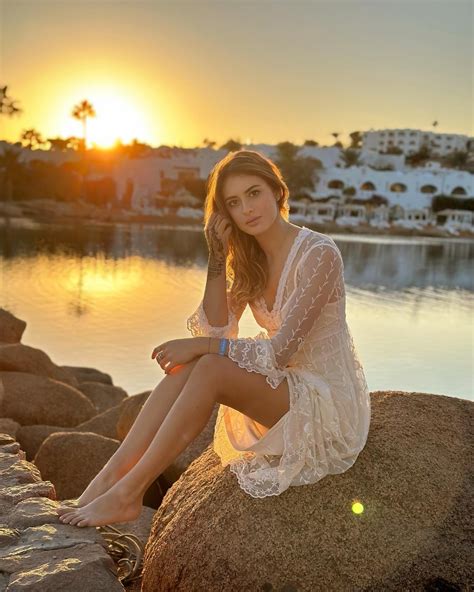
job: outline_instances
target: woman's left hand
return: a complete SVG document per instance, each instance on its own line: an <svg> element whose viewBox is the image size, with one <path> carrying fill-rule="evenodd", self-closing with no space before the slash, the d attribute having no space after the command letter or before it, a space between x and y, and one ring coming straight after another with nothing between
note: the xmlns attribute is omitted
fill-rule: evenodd
<svg viewBox="0 0 474 592"><path fill-rule="evenodd" d="M165 342L155 347L152 353L152 359L156 358L157 361L167 375L175 367L190 362L199 355L197 348L197 344L195 338L184 338L182 339L177 339Z"/></svg>

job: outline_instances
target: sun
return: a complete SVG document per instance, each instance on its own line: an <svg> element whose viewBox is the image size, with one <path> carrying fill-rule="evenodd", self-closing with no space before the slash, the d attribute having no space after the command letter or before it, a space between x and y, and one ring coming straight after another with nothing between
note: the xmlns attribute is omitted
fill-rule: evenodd
<svg viewBox="0 0 474 592"><path fill-rule="evenodd" d="M138 102L128 97L123 89L99 87L89 88L82 91L82 96L78 96L75 104L85 99L91 103L94 108L96 116L87 119L87 147L111 148L117 141L128 144L134 139L142 139L147 137L149 128L142 110L138 106ZM64 129L64 135L74 135L82 138L82 122L71 117L71 121L67 122L67 131Z"/></svg>

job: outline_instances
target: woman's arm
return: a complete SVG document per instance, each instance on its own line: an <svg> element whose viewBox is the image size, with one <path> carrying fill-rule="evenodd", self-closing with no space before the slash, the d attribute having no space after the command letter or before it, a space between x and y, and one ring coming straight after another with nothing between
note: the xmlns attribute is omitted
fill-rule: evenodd
<svg viewBox="0 0 474 592"><path fill-rule="evenodd" d="M245 308L235 306L227 289L226 270L226 261L228 249L228 236L231 229L229 225L225 230L221 230L228 223L225 218L221 218L220 222L210 223L206 231L206 238L209 250L207 279L204 295L197 308L185 322L193 337L238 337L238 322Z"/></svg>
<svg viewBox="0 0 474 592"><path fill-rule="evenodd" d="M228 322L228 310L226 292L226 256L222 242L219 240L213 240L209 251L208 262L208 269L203 301L203 307L209 323L214 326L225 326Z"/></svg>
<svg viewBox="0 0 474 592"><path fill-rule="evenodd" d="M221 338L211 337L196 337L192 338L195 342L196 346L196 357L199 357L208 353L219 353L219 347ZM229 345L227 341L225 348L225 355L227 355Z"/></svg>

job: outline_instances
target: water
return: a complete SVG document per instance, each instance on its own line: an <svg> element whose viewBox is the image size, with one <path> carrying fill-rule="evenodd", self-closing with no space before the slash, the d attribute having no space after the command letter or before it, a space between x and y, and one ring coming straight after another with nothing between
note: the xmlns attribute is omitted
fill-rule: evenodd
<svg viewBox="0 0 474 592"><path fill-rule="evenodd" d="M0 305L28 323L22 343L44 350L57 365L91 366L111 374L115 384L123 387L131 395L153 388L165 375L151 355L153 348L167 340L188 337L186 318L195 310L205 289L207 248L201 229L171 228L137 224L108 226L79 223L68 225L22 223L7 229L0 226ZM474 285L473 262L474 242L460 239L407 238L342 235L332 234L344 258L347 301L347 318L371 390L405 390L447 395L474 400L473 375L473 317ZM247 307L240 323L240 337L253 336L261 330Z"/></svg>

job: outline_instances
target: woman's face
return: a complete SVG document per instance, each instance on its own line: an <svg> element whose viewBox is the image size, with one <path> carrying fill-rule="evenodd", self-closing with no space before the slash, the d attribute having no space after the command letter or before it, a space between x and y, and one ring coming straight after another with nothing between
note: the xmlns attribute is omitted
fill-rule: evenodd
<svg viewBox="0 0 474 592"><path fill-rule="evenodd" d="M226 178L223 184L223 195L226 213L243 232L254 235L262 232L272 225L279 211L278 205L275 194L270 186L259 176L243 174L234 174ZM247 222L258 217L254 223L250 224Z"/></svg>

